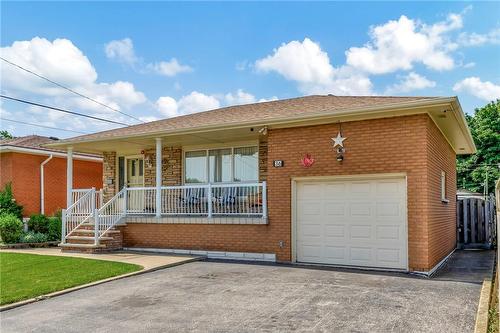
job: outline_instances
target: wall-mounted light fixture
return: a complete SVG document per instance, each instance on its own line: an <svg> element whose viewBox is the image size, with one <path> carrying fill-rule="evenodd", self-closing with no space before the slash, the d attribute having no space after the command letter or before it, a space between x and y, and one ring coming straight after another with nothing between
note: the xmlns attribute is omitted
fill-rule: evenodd
<svg viewBox="0 0 500 333"><path fill-rule="evenodd" d="M267 126L262 127L259 131L259 133L263 135L267 135L267 130L268 132Z"/></svg>

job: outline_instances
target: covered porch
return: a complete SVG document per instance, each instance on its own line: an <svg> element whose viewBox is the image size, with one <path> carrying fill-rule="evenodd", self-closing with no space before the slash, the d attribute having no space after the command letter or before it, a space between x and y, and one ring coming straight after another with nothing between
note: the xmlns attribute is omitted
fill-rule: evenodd
<svg viewBox="0 0 500 333"><path fill-rule="evenodd" d="M267 224L267 189L266 185L267 165L267 132L261 128L243 128L234 130L201 134L150 138L134 138L96 143L87 143L68 147L67 177L68 181L67 208L64 212L63 235L71 237L72 233L86 224L94 225L95 244L109 230L115 226L130 223L195 224ZM89 152L100 152L103 156L103 191L91 189L72 189L72 152L77 149Z"/></svg>

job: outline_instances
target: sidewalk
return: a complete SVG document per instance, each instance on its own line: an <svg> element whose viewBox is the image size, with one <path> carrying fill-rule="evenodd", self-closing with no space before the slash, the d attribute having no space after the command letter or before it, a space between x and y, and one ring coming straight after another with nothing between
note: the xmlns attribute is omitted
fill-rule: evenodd
<svg viewBox="0 0 500 333"><path fill-rule="evenodd" d="M8 252L57 256L76 257L100 260L114 261L118 262L134 264L142 266L144 268L140 272L155 270L175 264L179 264L199 259L199 257L179 255L170 255L152 253L121 251L117 251L108 253L96 254L75 253L61 252L60 248L53 247L55 248L42 248L20 249L10 249L0 250L0 253L4 252Z"/></svg>

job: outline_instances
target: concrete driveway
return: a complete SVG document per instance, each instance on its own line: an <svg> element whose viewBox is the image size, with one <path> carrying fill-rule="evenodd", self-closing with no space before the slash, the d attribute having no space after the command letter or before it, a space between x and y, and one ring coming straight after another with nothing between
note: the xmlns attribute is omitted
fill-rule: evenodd
<svg viewBox="0 0 500 333"><path fill-rule="evenodd" d="M494 253L489 251L475 252L458 252L438 277L431 279L414 277L409 275L329 269L205 261L191 263L100 285L18 308L1 313L1 333L14 332L248 332L279 332L300 331L323 332L469 332L473 331L482 278L490 272Z"/></svg>

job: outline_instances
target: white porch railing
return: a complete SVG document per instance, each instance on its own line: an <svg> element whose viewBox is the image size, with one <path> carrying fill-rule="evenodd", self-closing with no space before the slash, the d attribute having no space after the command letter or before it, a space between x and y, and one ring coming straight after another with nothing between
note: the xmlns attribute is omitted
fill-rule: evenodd
<svg viewBox="0 0 500 333"><path fill-rule="evenodd" d="M81 225L89 220L93 216L96 206L96 192L95 188L90 189L72 190L72 198L75 199L71 205L66 209L62 209L62 230L61 237L62 243L65 243L67 237L71 235L73 231L77 229Z"/></svg>
<svg viewBox="0 0 500 333"><path fill-rule="evenodd" d="M170 216L204 216L208 218L215 216L234 216L267 218L267 195L266 182L260 183L240 183L173 186L161 187L161 205L160 209L161 215ZM82 224L88 221L94 221L94 229L95 245L99 244L99 240L110 229L118 223L127 215L156 215L157 211L156 202L157 189L153 187L137 187L129 188L125 187L106 203L102 205L102 192L93 189L87 190L73 190L75 202L63 211L62 238L62 243L65 243L67 237Z"/></svg>
<svg viewBox="0 0 500 333"><path fill-rule="evenodd" d="M238 216L267 217L266 182L260 183L244 183L214 184L171 186L161 187L161 215L174 216L204 216L208 217L217 216ZM156 208L156 188L152 187L133 187L126 189L127 207L126 213L130 215L155 215L157 211Z"/></svg>
<svg viewBox="0 0 500 333"><path fill-rule="evenodd" d="M99 238L103 237L104 234L121 220L126 214L126 202L125 198L128 190L124 188L119 192L111 199L99 209L94 209L94 228L95 244L97 245L99 242Z"/></svg>
<svg viewBox="0 0 500 333"><path fill-rule="evenodd" d="M93 188L89 189L72 189L71 194L72 199L71 203L75 203L81 199L84 195L93 190L95 190L95 198L96 208L98 208L102 207L103 203L103 191L102 189L98 190L96 190Z"/></svg>

